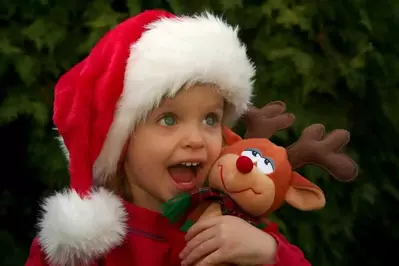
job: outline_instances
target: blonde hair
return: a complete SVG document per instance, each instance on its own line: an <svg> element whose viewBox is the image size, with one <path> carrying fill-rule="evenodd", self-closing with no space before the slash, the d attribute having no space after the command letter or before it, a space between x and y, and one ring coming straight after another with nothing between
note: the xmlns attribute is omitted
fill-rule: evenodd
<svg viewBox="0 0 399 266"><path fill-rule="evenodd" d="M124 170L124 168L122 164L118 169L115 175L108 177L105 182L104 185L105 188L113 192L117 195L121 197L125 200L129 202L133 202L133 196L131 190L131 185L129 180Z"/></svg>

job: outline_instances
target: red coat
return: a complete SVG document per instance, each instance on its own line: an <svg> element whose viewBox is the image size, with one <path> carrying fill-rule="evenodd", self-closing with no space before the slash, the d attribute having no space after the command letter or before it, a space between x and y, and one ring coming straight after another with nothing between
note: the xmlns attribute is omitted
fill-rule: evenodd
<svg viewBox="0 0 399 266"><path fill-rule="evenodd" d="M180 266L179 252L185 247L184 233L180 231L178 225L172 225L161 214L129 204L124 205L129 215L129 232L123 244L115 248L106 255L101 262L96 262L91 266L132 266L136 265L157 266ZM275 266L310 266L310 264L305 258L301 250L295 246L290 244L277 230L277 225L270 225L264 230L274 237L278 243ZM29 256L25 266L50 266L46 261L43 253L36 238L35 238L31 247Z"/></svg>

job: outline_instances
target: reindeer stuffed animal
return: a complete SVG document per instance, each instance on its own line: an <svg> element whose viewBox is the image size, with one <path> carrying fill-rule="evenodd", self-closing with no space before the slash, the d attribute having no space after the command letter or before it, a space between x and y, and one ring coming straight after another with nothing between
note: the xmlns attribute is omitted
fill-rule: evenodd
<svg viewBox="0 0 399 266"><path fill-rule="evenodd" d="M288 148L284 148L276 145L266 138L254 138L250 127L247 134L253 138L243 139L226 127L224 131L224 138L227 145L223 149L221 155L214 165L210 173L207 186L192 192L179 195L166 203L164 214L172 221L185 220L182 230L187 231L193 223L207 216L220 215L234 215L242 218L258 227L266 226L263 222L265 217L277 209L285 202L297 209L306 211L321 209L325 204L325 197L321 189L294 170L306 164L315 164L324 168L338 180L347 181L353 180L357 176L358 170L356 163L345 154L338 151L349 142L349 132L345 130L335 130L324 138L324 126L320 124L314 124L304 130L299 140ZM289 126L293 121L291 114L283 114L285 107L284 105L272 103L260 110L253 108L248 114L262 119L256 124L269 124L269 131L259 131L255 134L262 134L269 138L277 130ZM248 117L254 122L254 118Z"/></svg>
<svg viewBox="0 0 399 266"><path fill-rule="evenodd" d="M315 164L324 168L334 177L341 181L351 181L357 177L358 171L356 163L345 154L339 152L350 140L349 132L345 130L335 130L324 138L324 126L320 124L311 125L304 130L299 140L288 148L277 146L268 140L276 131L290 126L295 120L294 115L284 113L285 105L281 102L272 102L261 109L251 108L243 119L247 126L247 139L243 139L226 127L224 131L224 138L227 145L223 149L221 155L214 165L210 173L207 186L197 190L179 195L166 203L164 214L172 221L182 221L181 231L186 231L196 222L205 217L221 215L233 215L241 218L259 228L264 228L267 224L265 217L277 209L285 202L297 209L306 211L321 209L325 204L325 197L323 191L316 185L309 181L294 170L306 164Z"/></svg>

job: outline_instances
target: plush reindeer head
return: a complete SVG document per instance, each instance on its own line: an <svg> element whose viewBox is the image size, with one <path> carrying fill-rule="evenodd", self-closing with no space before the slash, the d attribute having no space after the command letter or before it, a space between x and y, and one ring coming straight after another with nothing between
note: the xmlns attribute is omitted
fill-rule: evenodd
<svg viewBox="0 0 399 266"><path fill-rule="evenodd" d="M245 211L249 214L256 217L265 216L276 210L285 202L294 207L301 210L314 210L322 208L325 204L324 192L317 186L293 170L305 164L316 164L325 167L334 175L344 180L352 179L357 171L356 164L344 154L338 152L349 141L349 133L345 130L336 130L323 139L324 133L324 126L316 123L306 128L298 142L287 148L277 146L267 139L243 139L226 127L224 131L225 140L228 145L224 148L221 155L211 171L208 182L210 187L217 188L228 195Z"/></svg>

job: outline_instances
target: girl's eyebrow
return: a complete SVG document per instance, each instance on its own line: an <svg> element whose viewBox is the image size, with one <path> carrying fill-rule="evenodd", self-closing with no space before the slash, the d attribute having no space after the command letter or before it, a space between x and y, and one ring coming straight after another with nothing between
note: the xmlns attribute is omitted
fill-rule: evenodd
<svg viewBox="0 0 399 266"><path fill-rule="evenodd" d="M224 101L222 102L219 101L214 103L209 104L209 106L207 106L207 108L212 109L221 109L223 110L225 104ZM209 102L204 101L204 105L205 104Z"/></svg>
<svg viewBox="0 0 399 266"><path fill-rule="evenodd" d="M223 110L225 104L223 100L223 102L216 101L218 102L209 103L209 101L205 100L204 100L203 104L205 108L204 109L216 110L219 109ZM164 109L174 109L177 107L170 101L166 100L162 102L161 103L157 109L161 110Z"/></svg>

